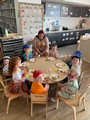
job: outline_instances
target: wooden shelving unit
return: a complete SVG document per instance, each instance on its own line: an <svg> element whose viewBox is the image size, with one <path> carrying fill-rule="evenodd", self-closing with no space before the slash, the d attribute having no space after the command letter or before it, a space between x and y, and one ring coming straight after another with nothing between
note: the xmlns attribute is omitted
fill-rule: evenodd
<svg viewBox="0 0 90 120"><path fill-rule="evenodd" d="M16 18L15 11L14 0L5 0L5 1L0 3L0 28L1 26L4 30L5 28L8 29L9 32L12 33L16 33L17 31Z"/></svg>

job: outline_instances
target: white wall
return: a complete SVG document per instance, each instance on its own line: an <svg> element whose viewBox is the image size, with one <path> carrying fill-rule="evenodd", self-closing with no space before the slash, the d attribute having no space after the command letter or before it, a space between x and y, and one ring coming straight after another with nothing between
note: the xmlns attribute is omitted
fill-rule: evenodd
<svg viewBox="0 0 90 120"><path fill-rule="evenodd" d="M64 27L62 26L67 27L70 29L75 29L76 27L76 25L78 25L80 20L85 19L87 22L87 28L90 28L90 18L83 18L75 17L77 18L73 17L66 17L52 18L49 17L47 18L48 17L44 18L44 31L46 31L46 28L50 28L50 23L54 22L52 21L56 22L58 19L60 27Z"/></svg>
<svg viewBox="0 0 90 120"><path fill-rule="evenodd" d="M90 0L62 0L65 1L77 3L85 4L90 5Z"/></svg>
<svg viewBox="0 0 90 120"><path fill-rule="evenodd" d="M56 2L61 3L59 2L68 3L72 3L73 5L73 3L77 4L88 5L90 6L90 0L41 0L43 1L47 1Z"/></svg>
<svg viewBox="0 0 90 120"><path fill-rule="evenodd" d="M18 0L18 2L22 2L29 3L41 4L41 0Z"/></svg>

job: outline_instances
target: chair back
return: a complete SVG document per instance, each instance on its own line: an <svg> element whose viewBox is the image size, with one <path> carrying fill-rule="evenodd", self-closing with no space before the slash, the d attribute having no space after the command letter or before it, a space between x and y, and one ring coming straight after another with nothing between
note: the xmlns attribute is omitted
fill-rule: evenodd
<svg viewBox="0 0 90 120"><path fill-rule="evenodd" d="M77 104L81 105L82 101L85 99L86 95L87 92L90 87L89 85L84 92L83 92L79 98L79 103Z"/></svg>
<svg viewBox="0 0 90 120"><path fill-rule="evenodd" d="M2 76L0 74L0 82L4 89L4 95L5 93L6 97L9 97L10 94L8 90L8 86L5 86L4 81Z"/></svg>
<svg viewBox="0 0 90 120"><path fill-rule="evenodd" d="M5 89L4 80L3 82L3 78L0 74L0 82L4 89Z"/></svg>
<svg viewBox="0 0 90 120"><path fill-rule="evenodd" d="M31 102L35 103L44 104L48 101L48 94L35 94L31 93Z"/></svg>
<svg viewBox="0 0 90 120"><path fill-rule="evenodd" d="M83 72L81 72L81 74L78 79L78 80L79 90L80 88L83 76Z"/></svg>

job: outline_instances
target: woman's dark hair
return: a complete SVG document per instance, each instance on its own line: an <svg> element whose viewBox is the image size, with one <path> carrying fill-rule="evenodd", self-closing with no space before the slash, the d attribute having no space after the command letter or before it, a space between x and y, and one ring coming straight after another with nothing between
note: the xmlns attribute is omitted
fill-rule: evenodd
<svg viewBox="0 0 90 120"><path fill-rule="evenodd" d="M38 35L35 36L38 38L40 37L38 36L39 34L43 34L44 35L43 39L45 36L45 34L43 30L40 30L38 33Z"/></svg>
<svg viewBox="0 0 90 120"><path fill-rule="evenodd" d="M41 30L38 32L38 36L40 34L44 34L45 35L43 30Z"/></svg>

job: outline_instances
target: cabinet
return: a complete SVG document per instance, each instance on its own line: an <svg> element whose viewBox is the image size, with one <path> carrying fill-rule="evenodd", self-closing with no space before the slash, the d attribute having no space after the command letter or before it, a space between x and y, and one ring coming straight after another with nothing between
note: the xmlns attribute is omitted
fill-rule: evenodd
<svg viewBox="0 0 90 120"><path fill-rule="evenodd" d="M44 4L45 13L46 17L60 17L60 4L56 3L46 2Z"/></svg>
<svg viewBox="0 0 90 120"><path fill-rule="evenodd" d="M23 38L19 36L16 36L12 37L0 37L0 50L1 48L0 53L1 57L0 55L0 61L4 60L3 59L3 56L8 56L13 57L11 56L16 56L16 55L22 58L22 52L23 42Z"/></svg>
<svg viewBox="0 0 90 120"><path fill-rule="evenodd" d="M45 35L49 38L49 42L52 43L54 40L58 46L58 48L61 42L61 33L59 32L55 33L48 33Z"/></svg>
<svg viewBox="0 0 90 120"><path fill-rule="evenodd" d="M84 6L80 6L72 4L71 6L71 4L59 3L45 2L44 3L44 12L46 17L89 17L90 15L90 7Z"/></svg>
<svg viewBox="0 0 90 120"><path fill-rule="evenodd" d="M61 4L61 17L68 17L69 13L69 5L65 4Z"/></svg>
<svg viewBox="0 0 90 120"><path fill-rule="evenodd" d="M81 7L81 17L89 17L90 15L90 7Z"/></svg>
<svg viewBox="0 0 90 120"><path fill-rule="evenodd" d="M81 30L80 32L80 36L84 35L88 33L90 34L90 29L86 30Z"/></svg>
<svg viewBox="0 0 90 120"><path fill-rule="evenodd" d="M90 33L90 29L86 29L88 30L79 30L67 31L57 32L53 33L55 32L50 33L46 33L46 35L49 39L50 43L52 43L53 41L57 41L56 42L59 48L60 47L69 45L76 44L79 39L80 41L80 36L84 35L86 33Z"/></svg>
<svg viewBox="0 0 90 120"><path fill-rule="evenodd" d="M70 5L69 7L69 11L68 16L73 17L80 17L81 15L81 8L79 7L75 7L77 6Z"/></svg>
<svg viewBox="0 0 90 120"><path fill-rule="evenodd" d="M85 39L81 39L80 42L80 46L79 50L82 51L82 59L89 63L90 63L90 55L88 51L90 50L90 39L84 40Z"/></svg>
<svg viewBox="0 0 90 120"><path fill-rule="evenodd" d="M0 27L4 28L5 30L5 28L8 29L9 32L12 33L16 33L17 31L16 18L15 9L14 0L5 0L4 2L0 3Z"/></svg>

